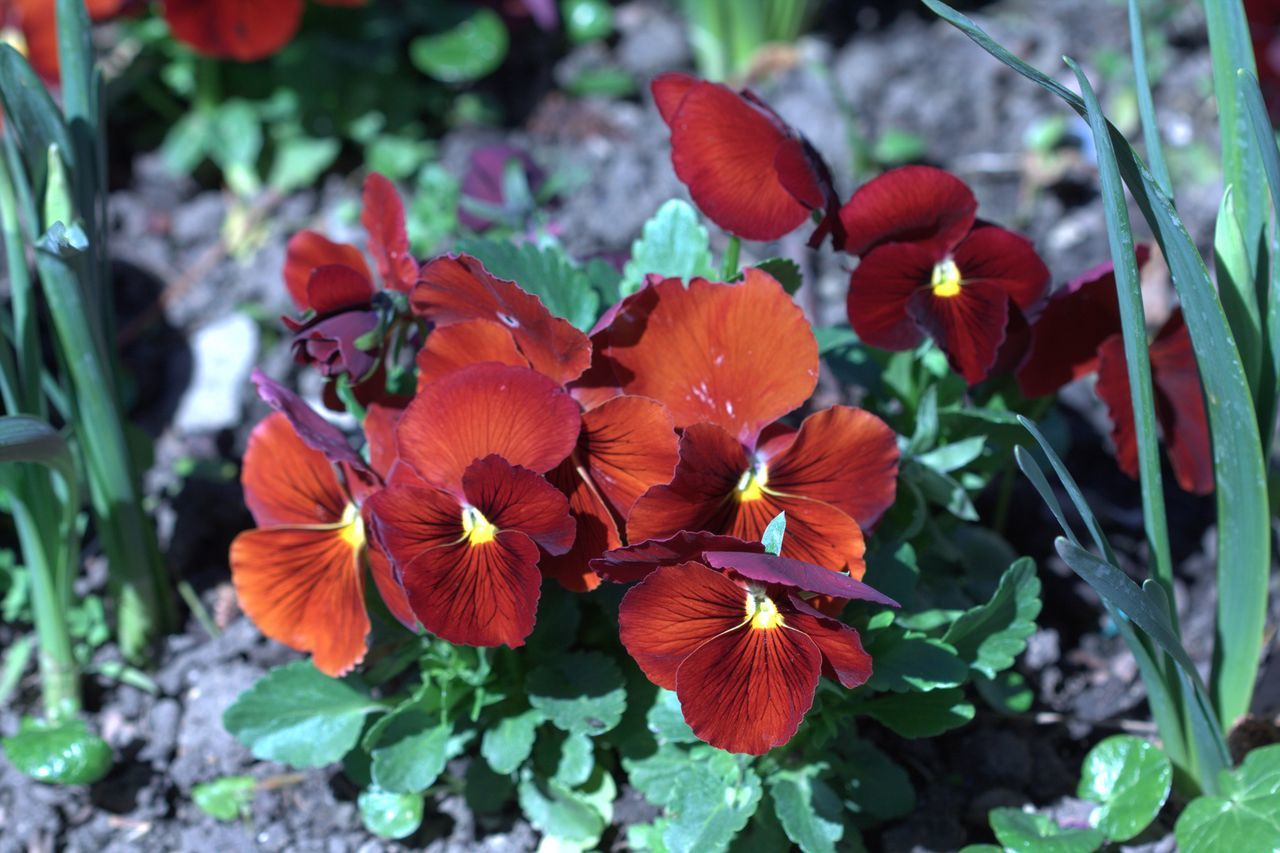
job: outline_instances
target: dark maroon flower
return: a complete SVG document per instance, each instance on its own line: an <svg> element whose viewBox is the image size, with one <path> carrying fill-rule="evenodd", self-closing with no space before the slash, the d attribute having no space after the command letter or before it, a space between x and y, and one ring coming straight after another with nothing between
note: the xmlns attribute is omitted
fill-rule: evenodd
<svg viewBox="0 0 1280 853"><path fill-rule="evenodd" d="M506 173L510 163L516 163L523 172L529 191L536 194L545 181L545 174L524 149L509 144L494 144L478 148L471 154L469 167L460 187L464 201L459 210L459 219L463 225L474 231L483 231L493 227L496 221L483 211L468 207L467 200L478 202L485 208L503 209L508 200L506 196Z"/></svg>

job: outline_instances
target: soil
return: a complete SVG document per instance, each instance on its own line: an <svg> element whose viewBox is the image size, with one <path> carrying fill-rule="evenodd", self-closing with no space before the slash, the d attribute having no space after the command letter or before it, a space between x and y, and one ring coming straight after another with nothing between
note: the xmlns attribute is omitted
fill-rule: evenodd
<svg viewBox="0 0 1280 853"><path fill-rule="evenodd" d="M120 759L109 777L87 789L36 785L0 762L0 851L238 851L532 851L537 834L519 817L476 820L458 796L438 798L419 833L402 843L379 841L361 827L352 786L333 768L298 773L253 759L221 726L222 710L269 668L297 656L263 637L236 609L228 583L227 546L250 523L235 475L248 429L264 412L247 380L252 365L280 378L292 371L274 320L289 307L280 276L286 239L301 227L319 227L338 239L355 236L337 212L358 195L354 183L332 178L319 189L265 202L257 211L251 249L229 257L219 238L228 198L167 173L154 156L138 156L112 202L113 249L119 270L123 352L134 379L132 416L157 438L155 463L146 480L174 576L191 584L218 625L216 637L193 618L165 642L154 674L155 694L105 679L88 679L86 705ZM891 129L915 134L924 142L926 160L953 170L975 187L984 216L1032 236L1059 282L1107 257L1105 233L1085 127L1049 96L1004 68L957 32L909 4L833 3L820 32L838 33L837 42L806 38L760 89L827 156L845 196L856 184L849 144L852 133L873 140ZM1033 712L1013 720L980 710L976 723L939 739L907 741L867 724L864 730L910 772L919 797L915 814L866 837L869 850L952 850L990 837L985 813L994 806L1037 804L1071 823L1088 814L1073 797L1081 757L1093 742L1118 730L1151 731L1136 668L1094 596L1051 552L1055 525L1029 486L1018 484L1007 529L1014 548L1037 559L1046 591L1040 626L1018 668L1037 693ZM527 145L548 170L571 167L586 177L555 213L555 226L570 250L581 256L623 252L662 200L686 195L671 169L665 129L647 100L572 99L553 91L536 97L524 127L505 132L457 130L441 142L446 165L458 172L475 146L501 138ZM1217 120L1206 94L1210 55L1197 3L1159 22L1165 71L1156 95L1180 188L1179 209L1193 234L1208 241L1221 187L1196 180L1198 157L1213 159ZM1098 72L1128 51L1124 6L1107 0L1000 0L975 12L1000 42L1066 81L1061 55L1073 55L1090 70L1104 100L1123 106L1128 77ZM1118 472L1105 446L1106 421L1089 394L1074 390L1060 406L1072 439L1068 462L1128 567L1141 568L1145 559L1137 486ZM1207 666L1213 626L1213 502L1171 492L1179 610L1192 656ZM570 53L553 71L561 83L577 67L614 63L643 78L691 62L681 27L664 5L640 0L618 8L620 36L608 51ZM781 253L806 260L804 305L823 324L842 320L846 263L830 253L810 253L796 236L777 246L748 246L760 258ZM267 780L244 823L218 823L189 800L194 784L234 773ZM1049 159L1028 154L1027 133L1064 118L1068 143ZM1268 718L1280 712L1280 655L1272 649L1254 711ZM0 709L0 732L10 732L37 697L29 679L14 706ZM1156 827L1140 840L1143 850L1172 850L1168 827ZM619 819L641 819L645 809L618 808ZM0 646L13 639L0 624Z"/></svg>

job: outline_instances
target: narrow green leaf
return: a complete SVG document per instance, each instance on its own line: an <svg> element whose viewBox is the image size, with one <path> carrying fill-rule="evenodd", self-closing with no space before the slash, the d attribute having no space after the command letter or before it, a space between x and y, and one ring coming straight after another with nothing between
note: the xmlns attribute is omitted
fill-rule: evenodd
<svg viewBox="0 0 1280 853"><path fill-rule="evenodd" d="M48 149L54 145L69 157L74 150L71 137L61 113L43 83L23 56L8 44L0 44L0 93L6 124L12 125L12 135L17 141L31 179L32 189L42 199L46 178ZM38 228L40 223L32 223L32 227Z"/></svg>
<svg viewBox="0 0 1280 853"><path fill-rule="evenodd" d="M1157 185L1170 199L1174 197L1172 182L1165 160L1152 93L1140 10L1137 0L1128 0L1128 11L1132 59L1135 75L1135 84L1143 134L1144 147Z"/></svg>
<svg viewBox="0 0 1280 853"><path fill-rule="evenodd" d="M781 512L769 522L761 536L761 541L767 553L777 555L781 553L786 526L786 519L785 512Z"/></svg>
<svg viewBox="0 0 1280 853"><path fill-rule="evenodd" d="M1113 260L1136 433L1144 520L1148 543L1152 552L1152 576L1172 595L1172 560L1168 536L1149 351L1139 272L1125 194L1107 124L1095 94L1085 74L1071 59L1067 63L1077 77L1086 107L1086 112L1096 148L1102 199L1110 249Z"/></svg>
<svg viewBox="0 0 1280 853"><path fill-rule="evenodd" d="M1224 309L1234 330L1244 325L1261 329L1258 301L1252 298L1242 300L1241 295L1252 290L1255 276L1239 223L1232 189L1229 185L1224 192L1215 225L1214 248L1215 267ZM1252 389L1257 393L1263 364L1261 349L1263 343L1258 335L1241 336L1237 334L1236 338L1241 350L1241 356L1247 379Z"/></svg>
<svg viewBox="0 0 1280 853"><path fill-rule="evenodd" d="M0 417L0 463L13 462L28 462L41 464L54 468L69 486L74 486L77 481L74 461L70 449L59 432L45 422L33 417L16 415Z"/></svg>
<svg viewBox="0 0 1280 853"><path fill-rule="evenodd" d="M381 705L348 682L331 678L321 673L308 661L300 661L271 671L240 696L225 712L223 720L226 729L247 746L256 757L302 767L318 767L338 761L357 744L366 714L382 709Z"/></svg>
<svg viewBox="0 0 1280 853"><path fill-rule="evenodd" d="M1172 786L1172 769L1168 757L1154 744L1130 735L1114 735L1103 740L1090 750L1084 760L1077 795L1101 804L1091 817L1091 823L1111 841L1126 841L1140 834L1154 820L1169 796Z"/></svg>

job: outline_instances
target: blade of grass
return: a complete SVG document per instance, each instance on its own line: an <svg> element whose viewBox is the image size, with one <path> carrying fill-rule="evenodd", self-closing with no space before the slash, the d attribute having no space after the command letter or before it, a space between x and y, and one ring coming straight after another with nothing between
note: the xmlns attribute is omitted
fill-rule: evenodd
<svg viewBox="0 0 1280 853"><path fill-rule="evenodd" d="M1128 10L1132 60L1134 68L1136 91L1145 149L1150 167L1157 184L1168 197L1174 198L1172 182L1165 159L1152 94L1141 16L1137 0L1128 0Z"/></svg>
<svg viewBox="0 0 1280 853"><path fill-rule="evenodd" d="M1274 245L1268 255L1270 269L1267 274L1258 276L1259 286L1260 316L1267 317L1260 379L1256 386L1259 392L1256 402L1258 411L1260 432L1264 443L1264 451L1268 456L1273 439L1278 401L1277 387L1280 383L1280 320L1277 316L1280 307L1280 260ZM1280 221L1280 154L1257 79L1250 73L1242 71L1237 76L1238 88L1250 129L1258 144L1259 155L1271 196L1273 232ZM1269 282L1269 288L1262 288L1262 282Z"/></svg>
<svg viewBox="0 0 1280 853"><path fill-rule="evenodd" d="M1192 340L1205 393L1213 443L1219 534L1218 572L1219 610L1212 695L1220 718L1227 726L1249 708L1262 643L1267 601L1266 581L1270 566L1270 525L1266 487L1266 473L1256 413L1236 344L1203 260L1170 202L1121 133L1108 123L1108 129L1124 182L1153 230L1169 265ZM1088 115L1082 98L1008 52L972 21L938 0L924 0L926 5L1012 69L1063 99L1082 116Z"/></svg>
<svg viewBox="0 0 1280 853"><path fill-rule="evenodd" d="M1151 552L1151 574L1169 596L1173 595L1172 564L1167 525L1148 344L1139 273L1124 187L1116 164L1115 155L1098 100L1085 74L1072 59L1065 60L1076 76L1086 105L1088 121L1093 134L1109 245L1113 261L1136 432L1145 530Z"/></svg>

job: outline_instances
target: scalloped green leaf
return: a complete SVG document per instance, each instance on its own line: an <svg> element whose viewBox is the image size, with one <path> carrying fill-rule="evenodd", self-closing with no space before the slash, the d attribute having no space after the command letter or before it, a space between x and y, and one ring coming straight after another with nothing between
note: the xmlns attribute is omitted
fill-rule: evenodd
<svg viewBox="0 0 1280 853"><path fill-rule="evenodd" d="M1219 777L1220 796L1201 796L1189 804L1175 823L1175 836L1182 853L1213 853L1225 850L1280 850L1280 744L1274 744L1252 751L1237 769L1221 771Z"/></svg>
<svg viewBox="0 0 1280 853"><path fill-rule="evenodd" d="M769 779L769 791L774 803L775 813L787 837L805 853L837 853L838 844L845 834L844 807L839 797L826 783L816 777L819 768L811 766L801 770L786 770L775 773Z"/></svg>
<svg viewBox="0 0 1280 853"><path fill-rule="evenodd" d="M484 732L481 743L481 754L496 773L505 774L515 771L529 756L532 750L537 727L547 718L541 711L531 709L518 714L504 718Z"/></svg>
<svg viewBox="0 0 1280 853"><path fill-rule="evenodd" d="M559 246L539 246L528 242L517 245L509 241L480 238L464 238L455 245L456 251L472 255L480 260L488 271L499 278L517 282L524 290L537 296L552 313L567 320L580 330L589 331L599 315L601 298L587 269L575 265Z"/></svg>
<svg viewBox="0 0 1280 853"><path fill-rule="evenodd" d="M995 592L987 603L966 611L955 620L943 636L943 641L954 647L961 658L969 663L970 667L988 678L1012 666L1016 657L1025 649L1027 639L1035 630L1035 619L1041 609L1040 593L1041 589L1034 561L1029 558L1023 558L1014 562L1004 573Z"/></svg>
<svg viewBox="0 0 1280 853"><path fill-rule="evenodd" d="M710 251L710 238L695 209L685 201L675 199L665 202L644 225L641 237L632 243L630 260L625 265L620 291L624 297L642 288L646 275L652 274L689 280L694 277L715 277L716 273Z"/></svg>
<svg viewBox="0 0 1280 853"><path fill-rule="evenodd" d="M595 651L567 654L547 662L530 673L525 682L530 704L544 713L551 722L560 729L594 736L608 731L618 725L626 708L625 683L621 671L611 658Z"/></svg>

